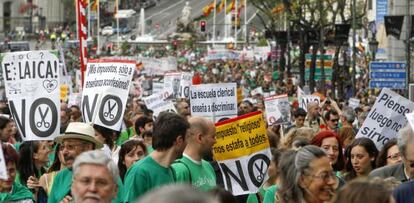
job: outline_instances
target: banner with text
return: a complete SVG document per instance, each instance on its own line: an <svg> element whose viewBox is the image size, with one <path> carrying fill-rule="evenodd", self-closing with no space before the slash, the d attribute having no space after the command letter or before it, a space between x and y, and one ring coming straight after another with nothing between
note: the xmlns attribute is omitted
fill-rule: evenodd
<svg viewBox="0 0 414 203"><path fill-rule="evenodd" d="M162 91L144 98L144 102L148 109L152 110L153 112L153 118L155 121L159 114L160 113L164 111L171 112L177 112L175 107L172 101L171 100L167 100L170 95L167 91Z"/></svg>
<svg viewBox="0 0 414 203"><path fill-rule="evenodd" d="M214 157L217 161L220 167L224 183L226 190L230 191L234 195L240 195L252 193L256 193L262 185L268 178L267 171L270 164L271 156L269 141L267 136L265 123L261 112L255 112L248 114L224 121L216 124L216 139L217 141L213 148Z"/></svg>
<svg viewBox="0 0 414 203"><path fill-rule="evenodd" d="M16 52L0 54L0 59L5 85L6 95L8 99L10 109L18 129L22 135L22 139L26 141L31 140L53 140L60 132L60 90L59 86L60 78L59 61L57 52L43 51L29 51L27 52Z"/></svg>
<svg viewBox="0 0 414 203"><path fill-rule="evenodd" d="M192 80L193 74L189 72L182 72L181 76L180 85L179 94L179 98L184 98L189 99L190 97L190 87L192 84Z"/></svg>
<svg viewBox="0 0 414 203"><path fill-rule="evenodd" d="M219 83L217 84L210 84L192 85L190 88L190 93L191 115L194 116L200 116L209 118L216 122L222 118L231 118L237 116L237 90L236 83Z"/></svg>
<svg viewBox="0 0 414 203"><path fill-rule="evenodd" d="M97 60L89 60L87 66L85 81L82 94L82 102L81 106L82 111L83 121L87 123L89 122L115 130L120 131L121 126L131 84L132 77L135 69L135 61L101 59Z"/></svg>
<svg viewBox="0 0 414 203"><path fill-rule="evenodd" d="M320 104L320 98L319 96L311 95L303 95L299 97L298 96L299 102L299 107L305 109L303 110L307 111L308 104L311 102L315 102L319 104Z"/></svg>
<svg viewBox="0 0 414 203"><path fill-rule="evenodd" d="M407 121L405 114L414 111L414 103L387 88L383 88L376 100L374 105L368 115L358 133L356 137L365 137L369 138L373 140L379 150L391 139L396 137L399 130L406 125Z"/></svg>
<svg viewBox="0 0 414 203"><path fill-rule="evenodd" d="M270 125L283 124L288 124L291 120L290 106L289 99L287 94L283 94L285 95L281 95L265 98L264 101L266 112L266 117L267 123Z"/></svg>

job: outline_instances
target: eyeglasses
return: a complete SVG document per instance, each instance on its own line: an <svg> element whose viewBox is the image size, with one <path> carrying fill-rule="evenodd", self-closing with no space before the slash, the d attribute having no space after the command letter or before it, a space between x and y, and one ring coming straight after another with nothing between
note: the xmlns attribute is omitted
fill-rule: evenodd
<svg viewBox="0 0 414 203"><path fill-rule="evenodd" d="M338 119L333 119L329 121L333 122L338 122L340 120Z"/></svg>
<svg viewBox="0 0 414 203"><path fill-rule="evenodd" d="M324 180L322 181L327 182L332 179L336 181L337 181L336 175L335 172L331 171L332 172L322 172L321 174L317 175L307 174L307 175L317 179Z"/></svg>
<svg viewBox="0 0 414 203"><path fill-rule="evenodd" d="M77 144L69 144L63 145L63 144L59 146L59 150L62 151L66 148L68 150L74 150L77 146L81 146L85 144L86 143L81 143Z"/></svg>
<svg viewBox="0 0 414 203"><path fill-rule="evenodd" d="M401 154L399 153L395 153L397 154L393 154L389 156L387 156L387 159L390 159L394 161L398 160L401 156Z"/></svg>
<svg viewBox="0 0 414 203"><path fill-rule="evenodd" d="M87 187L91 185L93 183L99 188L103 188L108 186L112 183L111 182L105 179L100 178L96 179L93 179L89 177L85 177L81 178L74 178L74 180L81 184L83 186Z"/></svg>

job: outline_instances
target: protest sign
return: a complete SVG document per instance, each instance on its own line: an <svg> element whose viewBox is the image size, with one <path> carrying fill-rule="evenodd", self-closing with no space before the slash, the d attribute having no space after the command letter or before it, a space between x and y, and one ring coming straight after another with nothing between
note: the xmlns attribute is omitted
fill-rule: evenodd
<svg viewBox="0 0 414 203"><path fill-rule="evenodd" d="M354 98L350 98L349 101L349 106L354 109L358 107L359 107L360 101L359 99Z"/></svg>
<svg viewBox="0 0 414 203"><path fill-rule="evenodd" d="M167 99L170 95L167 91L163 91L161 92L160 92L144 98L144 102L148 109L151 109L153 112L154 121L158 116L159 114L160 113L164 111L173 112L177 112L175 107L172 101Z"/></svg>
<svg viewBox="0 0 414 203"><path fill-rule="evenodd" d="M179 94L180 83L181 77L181 73L179 72L172 72L170 73L166 73L164 76L164 85L163 89L169 93L170 96L171 94L173 99L178 98Z"/></svg>
<svg viewBox="0 0 414 203"><path fill-rule="evenodd" d="M162 92L164 88L164 84L160 82L157 82L153 81L152 84L152 94L156 94Z"/></svg>
<svg viewBox="0 0 414 203"><path fill-rule="evenodd" d="M190 87L192 84L192 80L193 74L189 72L182 72L181 74L180 87L179 96L180 98L184 98L189 99L190 93Z"/></svg>
<svg viewBox="0 0 414 203"><path fill-rule="evenodd" d="M308 104L311 102L318 102L316 103L320 104L320 97L313 95L302 95L299 99L299 107L302 108L306 111L307 111Z"/></svg>
<svg viewBox="0 0 414 203"><path fill-rule="evenodd" d="M264 91L263 93L263 89L260 85L260 87L258 87L254 89L251 91L251 95L254 96L258 94L263 95Z"/></svg>
<svg viewBox="0 0 414 203"><path fill-rule="evenodd" d="M7 171L6 162L4 158L4 155L2 147L0 147L0 179L5 180L9 179L8 178L8 174Z"/></svg>
<svg viewBox="0 0 414 203"><path fill-rule="evenodd" d="M265 181L268 179L267 170L270 164L271 156L269 142L266 133L266 129L262 114L261 112L255 112L248 114L224 121L216 124L216 143L213 147L214 158L218 163L220 167L224 183L226 190L230 191L234 195L240 195L252 193L256 193Z"/></svg>
<svg viewBox="0 0 414 203"><path fill-rule="evenodd" d="M290 106L289 99L287 94L283 94L285 95L281 95L265 98L264 101L266 112L266 118L267 122L269 125L282 124L287 124L289 123L291 119Z"/></svg>
<svg viewBox="0 0 414 203"><path fill-rule="evenodd" d="M18 129L22 135L22 139L26 141L31 140L52 140L59 135L60 127L60 115L59 117L60 108L59 69L59 60L56 52L42 51L29 51L27 52L14 52L1 54L0 58L5 84L6 95L9 102L9 107Z"/></svg>
<svg viewBox="0 0 414 203"><path fill-rule="evenodd" d="M379 150L383 147L383 145L396 136L399 130L406 125L407 121L405 115L410 112L414 111L414 103L392 91L390 89L384 88L376 99L375 103L357 134L356 138L362 137L366 137L372 140L376 145Z"/></svg>
<svg viewBox="0 0 414 203"><path fill-rule="evenodd" d="M221 60L238 60L240 55L238 52L230 50L225 49L223 50L212 50L208 51L206 59L207 63L208 61Z"/></svg>
<svg viewBox="0 0 414 203"><path fill-rule="evenodd" d="M217 84L210 84L192 85L190 88L190 97L191 111L191 115L195 116L199 116L206 117L214 121L218 121L222 117L229 118L237 116L237 106L236 83L219 83Z"/></svg>
<svg viewBox="0 0 414 203"><path fill-rule="evenodd" d="M131 84L131 80L135 69L135 61L117 60L102 59L98 60L92 60L88 61L84 85L82 95L82 111L83 121L87 123L89 122L115 130L120 130Z"/></svg>
<svg viewBox="0 0 414 203"><path fill-rule="evenodd" d="M407 118L408 122L412 129L414 129L414 112L409 113L405 114L406 118Z"/></svg>

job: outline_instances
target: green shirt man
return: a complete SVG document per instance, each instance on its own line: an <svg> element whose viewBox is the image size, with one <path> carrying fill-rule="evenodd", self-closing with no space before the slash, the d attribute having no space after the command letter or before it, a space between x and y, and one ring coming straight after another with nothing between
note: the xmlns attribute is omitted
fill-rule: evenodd
<svg viewBox="0 0 414 203"><path fill-rule="evenodd" d="M70 195L70 193L72 182L73 173L71 169L67 168L65 168L57 174L53 182L52 188L50 194L48 198L48 203L59 203L66 195ZM121 203L123 190L122 182L120 178L118 178L118 190L117 199L113 200L112 199L112 203Z"/></svg>
<svg viewBox="0 0 414 203"><path fill-rule="evenodd" d="M176 174L177 182L191 182L191 184L203 191L208 191L216 186L216 176L213 167L207 161L203 160L199 162L192 159L188 156L184 154L182 158L171 166Z"/></svg>
<svg viewBox="0 0 414 203"><path fill-rule="evenodd" d="M162 166L154 160L151 156L148 156L143 159L132 166L128 171L125 177L125 183L124 185L127 190L124 189L123 202L133 202L145 193L150 190L166 184L173 183L174 181L174 175L172 169Z"/></svg>

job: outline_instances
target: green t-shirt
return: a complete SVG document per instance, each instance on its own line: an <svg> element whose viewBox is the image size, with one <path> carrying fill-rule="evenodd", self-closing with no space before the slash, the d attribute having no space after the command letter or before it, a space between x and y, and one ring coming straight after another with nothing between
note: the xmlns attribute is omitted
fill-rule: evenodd
<svg viewBox="0 0 414 203"><path fill-rule="evenodd" d="M124 202L133 202L141 196L146 192L152 189L174 182L174 175L171 168L166 168L157 163L150 155L136 163L130 168L126 174L124 187L129 189L124 191L123 198Z"/></svg>
<svg viewBox="0 0 414 203"><path fill-rule="evenodd" d="M273 185L269 187L266 192L264 198L263 203L276 203L275 199L275 195L278 189L278 186L277 185Z"/></svg>
<svg viewBox="0 0 414 203"><path fill-rule="evenodd" d="M19 201L23 201L28 203L30 202L34 202L33 199L33 194L30 192L31 191L19 183L15 182L13 184L11 193L0 193L0 202L6 202Z"/></svg>
<svg viewBox="0 0 414 203"><path fill-rule="evenodd" d="M176 178L177 182L190 182L191 178L191 184L203 191L208 191L216 186L216 176L213 167L207 161L203 160L199 163L198 163L186 156L185 156L179 160L172 165L173 170L176 174Z"/></svg>
<svg viewBox="0 0 414 203"><path fill-rule="evenodd" d="M69 195L71 189L72 179L73 173L71 169L67 168L66 168L62 170L55 176L51 190L50 195L48 198L48 203L58 203L67 195ZM122 182L120 178L118 178L118 183L117 181L118 189L117 199L113 200L112 199L112 203L122 203L121 198L123 191L123 187Z"/></svg>
<svg viewBox="0 0 414 203"><path fill-rule="evenodd" d="M149 154L153 152L154 150L152 146L147 146L147 153Z"/></svg>
<svg viewBox="0 0 414 203"><path fill-rule="evenodd" d="M252 193L254 194L249 194L248 198L246 203L259 203L262 201L259 201L258 196L258 194L256 193ZM262 187L260 187L258 192L263 200L265 196L265 194L268 188L266 189L265 189Z"/></svg>
<svg viewBox="0 0 414 203"><path fill-rule="evenodd" d="M121 131L120 135L116 141L115 142L117 146L121 146L124 142L130 139L130 138L134 136L134 131L133 127L130 127L123 131Z"/></svg>

